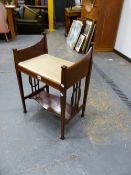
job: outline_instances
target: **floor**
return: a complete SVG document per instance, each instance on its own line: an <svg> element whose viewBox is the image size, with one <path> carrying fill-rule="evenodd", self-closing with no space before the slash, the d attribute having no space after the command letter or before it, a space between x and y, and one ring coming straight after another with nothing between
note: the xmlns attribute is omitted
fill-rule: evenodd
<svg viewBox="0 0 131 175"><path fill-rule="evenodd" d="M95 53L92 73L86 110L85 117L81 119L79 114L67 125L65 134L66 138L64 141L59 139L60 129L60 121L54 114L50 114L45 111L35 102L31 100L27 100L27 104L28 114L23 113L17 84L13 59L12 48L23 48L31 45L38 41L41 37L40 35L18 35L15 41L10 41L7 43L4 41L0 41L0 175L73 175L131 175L131 169L130 163L131 157L131 64L114 53ZM62 29L48 34L48 46L50 54L75 62L81 59L83 55L71 50L66 44L66 39L64 36L64 32ZM26 87L25 91L29 90L25 76L24 83Z"/></svg>

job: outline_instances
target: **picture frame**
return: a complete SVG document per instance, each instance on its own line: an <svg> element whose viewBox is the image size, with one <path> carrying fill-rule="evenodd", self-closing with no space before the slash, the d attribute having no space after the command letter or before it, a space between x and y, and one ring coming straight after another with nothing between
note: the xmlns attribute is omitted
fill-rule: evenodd
<svg viewBox="0 0 131 175"><path fill-rule="evenodd" d="M80 33L82 29L83 24L82 21L78 20L73 20L72 24L70 28L69 33L67 37L67 44L70 48L74 49L74 48L79 37Z"/></svg>
<svg viewBox="0 0 131 175"><path fill-rule="evenodd" d="M85 23L85 27L83 33L86 37L85 36L85 40L82 48L82 53L85 53L86 49L88 45L88 43L90 39L91 34L92 34L95 22L95 21L90 19L86 19Z"/></svg>
<svg viewBox="0 0 131 175"><path fill-rule="evenodd" d="M75 47L75 49L77 52L81 52L80 51L84 42L86 36L83 34L81 34L79 38Z"/></svg>
<svg viewBox="0 0 131 175"><path fill-rule="evenodd" d="M88 37L90 33L93 23L93 20L89 19L88 18L85 22L85 26L84 31L83 33Z"/></svg>
<svg viewBox="0 0 131 175"><path fill-rule="evenodd" d="M96 27L96 23L94 23L91 34L89 38L87 46L85 52L86 54L88 52L90 45L94 35Z"/></svg>

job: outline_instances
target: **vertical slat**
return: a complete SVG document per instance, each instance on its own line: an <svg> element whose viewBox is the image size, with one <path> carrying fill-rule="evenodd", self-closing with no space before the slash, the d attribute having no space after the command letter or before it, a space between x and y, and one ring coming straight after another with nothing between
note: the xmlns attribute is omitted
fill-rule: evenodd
<svg viewBox="0 0 131 175"><path fill-rule="evenodd" d="M74 109L74 113L76 111L77 107L77 96L78 92L77 94L78 90L78 81L75 85L75 96Z"/></svg>
<svg viewBox="0 0 131 175"><path fill-rule="evenodd" d="M33 78L29 76L29 83L31 87L32 93L38 91L39 89L39 80L35 78Z"/></svg>
<svg viewBox="0 0 131 175"><path fill-rule="evenodd" d="M77 110L79 106L79 103L81 95L81 79L79 82L78 88L78 92L77 105Z"/></svg>
<svg viewBox="0 0 131 175"><path fill-rule="evenodd" d="M76 83L73 87L73 90L71 98L71 115L72 115L78 110L80 98L81 96L81 79L80 81Z"/></svg>
<svg viewBox="0 0 131 175"><path fill-rule="evenodd" d="M73 90L71 98L71 116L74 112L73 110L74 108L73 109L74 105L74 98L75 88L75 84L73 87Z"/></svg>

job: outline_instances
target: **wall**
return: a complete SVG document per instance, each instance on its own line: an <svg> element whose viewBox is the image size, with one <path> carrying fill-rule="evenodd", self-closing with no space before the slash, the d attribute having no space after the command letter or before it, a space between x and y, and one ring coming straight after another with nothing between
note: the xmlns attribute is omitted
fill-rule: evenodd
<svg viewBox="0 0 131 175"><path fill-rule="evenodd" d="M121 53L126 56L130 59L131 59L131 36L130 38L131 34L131 0L124 0L123 7L120 20L117 36L115 45L115 49Z"/></svg>

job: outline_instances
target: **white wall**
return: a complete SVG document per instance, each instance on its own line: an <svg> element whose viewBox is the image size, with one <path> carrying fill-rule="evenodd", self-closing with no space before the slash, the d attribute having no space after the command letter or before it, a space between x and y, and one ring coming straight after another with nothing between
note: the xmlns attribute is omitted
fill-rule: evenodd
<svg viewBox="0 0 131 175"><path fill-rule="evenodd" d="M120 52L124 55L131 59L131 0L124 0L123 7L120 20L117 36L115 45L115 49Z"/></svg>
<svg viewBox="0 0 131 175"><path fill-rule="evenodd" d="M75 4L78 5L80 5L80 3L81 5L80 0L75 0Z"/></svg>

